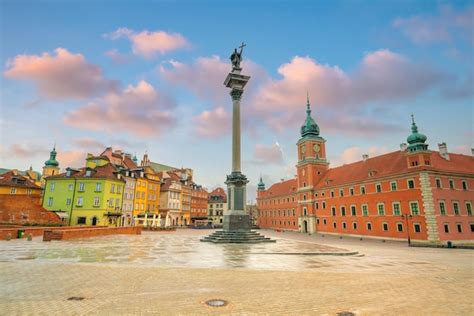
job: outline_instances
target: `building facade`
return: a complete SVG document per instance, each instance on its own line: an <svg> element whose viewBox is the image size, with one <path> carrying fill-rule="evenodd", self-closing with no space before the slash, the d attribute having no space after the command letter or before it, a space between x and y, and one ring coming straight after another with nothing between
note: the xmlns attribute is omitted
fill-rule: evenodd
<svg viewBox="0 0 474 316"><path fill-rule="evenodd" d="M471 244L474 239L474 219L471 214L474 197L474 156L447 153L446 143L439 144L439 152L429 150L426 136L419 132L413 118L411 132L407 139L408 144L402 144L399 150L372 158L364 155L361 161L330 169L326 156L326 140L320 136L319 127L312 118L308 100L306 120L301 128L301 137L297 143L298 157L296 178L275 184L266 190L263 184L258 187L257 196L259 212L259 225L264 228L295 230L300 232L360 236L388 239L394 239L436 244L443 244L449 241L461 244Z"/></svg>
<svg viewBox="0 0 474 316"><path fill-rule="evenodd" d="M225 190L219 187L209 193L208 202L208 222L210 226L215 227L222 227L223 223L224 213L228 210L227 197Z"/></svg>
<svg viewBox="0 0 474 316"><path fill-rule="evenodd" d="M191 188L191 225L207 225L207 214L208 198L209 194L206 189L199 185L192 183Z"/></svg>

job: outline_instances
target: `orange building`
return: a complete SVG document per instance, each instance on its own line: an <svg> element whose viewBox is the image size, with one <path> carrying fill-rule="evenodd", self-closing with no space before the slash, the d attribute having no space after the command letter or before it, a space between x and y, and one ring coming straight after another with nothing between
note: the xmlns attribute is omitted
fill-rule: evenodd
<svg viewBox="0 0 474 316"><path fill-rule="evenodd" d="M207 217L208 197L209 195L205 188L192 182L191 187L191 223L194 224L198 221L205 221L207 224Z"/></svg>
<svg viewBox="0 0 474 316"><path fill-rule="evenodd" d="M408 144L402 144L400 150L372 158L365 155L361 161L330 169L326 156L326 140L320 136L319 127L312 118L308 100L306 121L301 128L301 137L297 144L298 153L297 178L272 185L267 191L262 181L258 185L257 202L259 210L259 227L266 228L296 230L301 232L361 236L388 239L404 239L435 244L444 244L449 241L460 244L474 244L474 220L472 209L474 198L474 157L448 153L445 143L439 144L439 152L428 150L427 137L419 132L413 119L412 132L407 139Z"/></svg>

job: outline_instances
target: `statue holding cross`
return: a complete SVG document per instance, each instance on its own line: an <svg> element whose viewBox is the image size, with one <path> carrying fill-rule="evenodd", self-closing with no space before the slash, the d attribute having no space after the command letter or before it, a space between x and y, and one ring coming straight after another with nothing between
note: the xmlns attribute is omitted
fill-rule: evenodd
<svg viewBox="0 0 474 316"><path fill-rule="evenodd" d="M242 56L243 48L247 45L242 42L241 46L239 46L240 50L240 52L237 51L237 48L235 48L230 58L231 62L232 62L233 70L241 70L240 63L242 60Z"/></svg>

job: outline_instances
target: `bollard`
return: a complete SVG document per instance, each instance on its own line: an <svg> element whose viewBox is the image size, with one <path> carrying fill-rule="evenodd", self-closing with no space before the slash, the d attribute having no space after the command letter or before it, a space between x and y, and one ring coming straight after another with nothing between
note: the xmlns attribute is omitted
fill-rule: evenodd
<svg viewBox="0 0 474 316"><path fill-rule="evenodd" d="M29 235L28 233L27 239L28 241L32 241L32 237L33 237L31 233Z"/></svg>
<svg viewBox="0 0 474 316"><path fill-rule="evenodd" d="M11 233L8 233L5 238L6 241L10 241L12 237Z"/></svg>

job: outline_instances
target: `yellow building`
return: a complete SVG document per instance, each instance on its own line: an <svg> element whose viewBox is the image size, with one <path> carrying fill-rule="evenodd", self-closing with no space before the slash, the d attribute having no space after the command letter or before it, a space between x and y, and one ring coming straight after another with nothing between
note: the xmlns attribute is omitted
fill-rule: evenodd
<svg viewBox="0 0 474 316"><path fill-rule="evenodd" d="M135 225L152 226L160 226L159 210L160 196L160 186L161 184L159 175L149 166L148 154L145 154L142 162L142 166L133 171L136 177L135 196L133 216L135 220Z"/></svg>
<svg viewBox="0 0 474 316"><path fill-rule="evenodd" d="M0 175L0 194L2 195L6 194L11 195L29 195L34 196L41 197L43 189L39 186L35 184L35 182L26 177L19 174L18 170L11 170Z"/></svg>

